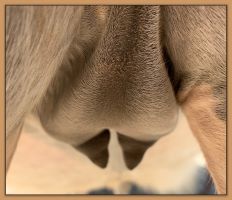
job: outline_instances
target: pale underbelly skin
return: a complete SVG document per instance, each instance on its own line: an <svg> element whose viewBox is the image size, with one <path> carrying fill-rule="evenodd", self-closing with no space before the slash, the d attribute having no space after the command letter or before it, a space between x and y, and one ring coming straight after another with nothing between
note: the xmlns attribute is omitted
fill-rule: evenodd
<svg viewBox="0 0 232 200"><path fill-rule="evenodd" d="M178 116L178 107L168 78L166 74L163 74L163 87L158 86L152 88L149 83L157 82L155 77L150 79L147 88L151 88L146 90L146 80L138 80L135 85L127 86L128 88L124 89L122 85L128 82L117 77L120 80L116 80L108 78L112 70L108 70L108 77L103 75L98 78L98 74L91 73L91 78L83 76L82 80L70 95L61 100L60 107L56 112L54 117L47 121L45 127L49 130L48 132L59 138L68 142L82 143L99 133L104 129L112 129L117 132L139 140L155 140L164 135L172 131L175 127Z"/></svg>

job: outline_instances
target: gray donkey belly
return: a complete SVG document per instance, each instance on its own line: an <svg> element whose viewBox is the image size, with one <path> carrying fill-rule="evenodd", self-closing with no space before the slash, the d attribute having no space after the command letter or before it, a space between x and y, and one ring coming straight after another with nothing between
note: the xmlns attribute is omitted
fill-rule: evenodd
<svg viewBox="0 0 232 200"><path fill-rule="evenodd" d="M169 132L174 128L177 116L177 108L174 93L166 69L161 45L160 12L158 6L144 6L116 7L105 8L104 12L104 17L98 15L96 7L89 7L85 8L81 22L77 31L77 35L70 48L67 54L66 59L61 66L42 104L42 108L40 112L41 121L47 131L56 137L73 144L80 144L94 136L104 129L114 129L115 131L135 139L147 141L154 140L160 136Z"/></svg>

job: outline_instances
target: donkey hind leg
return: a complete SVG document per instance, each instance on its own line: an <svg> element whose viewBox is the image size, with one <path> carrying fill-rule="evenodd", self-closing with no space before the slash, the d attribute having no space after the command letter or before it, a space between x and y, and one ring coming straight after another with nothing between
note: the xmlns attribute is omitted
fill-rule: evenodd
<svg viewBox="0 0 232 200"><path fill-rule="evenodd" d="M209 171L215 184L217 192L222 194L226 194L226 6L164 6L162 9L162 15L164 35L164 46L168 53L169 61L167 65L169 72L170 78L173 83L177 99L187 117L191 128L200 145L206 159Z"/></svg>

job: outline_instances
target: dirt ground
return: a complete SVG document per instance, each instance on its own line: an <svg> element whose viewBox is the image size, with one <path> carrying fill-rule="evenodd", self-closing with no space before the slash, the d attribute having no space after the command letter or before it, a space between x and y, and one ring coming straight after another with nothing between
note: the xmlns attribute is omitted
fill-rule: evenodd
<svg viewBox="0 0 232 200"><path fill-rule="evenodd" d="M115 133L111 129L111 141L109 146L110 152L110 159L106 169L101 169L96 166L84 155L80 153L67 144L57 141L44 132L39 123L31 116L27 119L7 176L6 188L7 194L83 194L95 189L105 187L112 188L116 194L120 194L127 193L130 181L143 187L163 193L175 192L176 193L190 193L195 190L196 178L196 169L200 166L204 166L205 162L199 147L189 128L187 121L181 112L176 130L161 139L147 151L140 165L132 171L127 170L123 161L122 153L119 147Z"/></svg>

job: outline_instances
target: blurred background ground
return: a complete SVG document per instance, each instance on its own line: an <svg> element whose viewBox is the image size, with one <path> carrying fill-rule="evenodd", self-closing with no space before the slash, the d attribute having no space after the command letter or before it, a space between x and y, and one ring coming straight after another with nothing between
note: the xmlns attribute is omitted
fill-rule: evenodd
<svg viewBox="0 0 232 200"><path fill-rule="evenodd" d="M199 147L189 128L187 121L180 111L179 121L175 130L171 133L161 139L147 151L140 165L132 171L127 170L123 161L122 153L117 141L116 134L111 129L111 139L109 147L110 153L110 159L106 169L101 169L96 166L84 155L80 153L67 144L57 141L44 132L39 123L30 115L27 119L8 173L6 181L6 190L7 194L94 194L102 193L109 194L121 194L134 193L130 191L141 193L182 194L195 194L210 190L209 186L210 180L205 169L205 162Z"/></svg>

